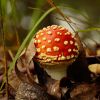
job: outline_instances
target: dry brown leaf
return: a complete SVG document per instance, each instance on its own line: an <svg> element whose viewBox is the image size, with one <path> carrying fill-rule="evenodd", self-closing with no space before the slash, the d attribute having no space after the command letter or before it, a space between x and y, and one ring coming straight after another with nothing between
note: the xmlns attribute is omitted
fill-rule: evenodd
<svg viewBox="0 0 100 100"><path fill-rule="evenodd" d="M28 47L23 51L21 55L17 61L17 64L18 68L21 72L25 72L27 67L30 69L34 69L34 64L32 60L32 59L34 56L36 52L35 45L34 47L34 42L33 41L35 40L32 39Z"/></svg>
<svg viewBox="0 0 100 100"><path fill-rule="evenodd" d="M90 48L86 47L85 50L87 58L89 56L95 56L96 55L96 51L91 50Z"/></svg>
<svg viewBox="0 0 100 100"><path fill-rule="evenodd" d="M29 44L29 45L26 49L24 54L27 61L29 63L32 59L36 53L35 45L34 44L34 40L32 39L30 43Z"/></svg>
<svg viewBox="0 0 100 100"><path fill-rule="evenodd" d="M7 100L7 97L5 96L6 97L2 96L4 97L0 97L0 100Z"/></svg>
<svg viewBox="0 0 100 100"><path fill-rule="evenodd" d="M9 76L8 80L9 78L9 81L8 81L11 86L12 86L15 91L17 90L19 85L21 81L20 81L15 73L16 72L12 72Z"/></svg>
<svg viewBox="0 0 100 100"><path fill-rule="evenodd" d="M96 74L100 74L100 64L92 64L88 66L89 70L93 73Z"/></svg>
<svg viewBox="0 0 100 100"><path fill-rule="evenodd" d="M100 49L98 49L96 53L98 53L96 54L100 56Z"/></svg>
<svg viewBox="0 0 100 100"><path fill-rule="evenodd" d="M78 85L74 88L70 94L71 98L68 100L100 100L95 97L97 92L96 93L96 89L95 84L80 84Z"/></svg>

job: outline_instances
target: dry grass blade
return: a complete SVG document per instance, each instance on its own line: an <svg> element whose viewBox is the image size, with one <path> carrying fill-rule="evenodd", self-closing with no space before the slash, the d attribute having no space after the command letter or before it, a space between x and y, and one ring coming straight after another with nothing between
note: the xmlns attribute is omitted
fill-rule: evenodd
<svg viewBox="0 0 100 100"><path fill-rule="evenodd" d="M70 18L65 16L59 8L54 4L53 0L47 0L49 4L53 7L55 7L57 11L64 19L66 21L73 31L73 32L77 33L76 32L70 23L70 22L73 23L70 19Z"/></svg>
<svg viewBox="0 0 100 100"><path fill-rule="evenodd" d="M44 13L46 11L38 8L33 7L35 8L31 7L28 7L29 9L36 10L40 11Z"/></svg>
<svg viewBox="0 0 100 100"><path fill-rule="evenodd" d="M55 7L60 14L62 16L63 16L64 19L66 20L66 19L70 22L72 21L68 18L70 17L65 16L61 11L54 3L52 0L48 0L48 3L53 7Z"/></svg>
<svg viewBox="0 0 100 100"><path fill-rule="evenodd" d="M56 17L56 19L63 21L64 21L66 20ZM80 25L73 22L67 21L70 23L74 24L75 25ZM55 16L54 15L54 17L55 17Z"/></svg>

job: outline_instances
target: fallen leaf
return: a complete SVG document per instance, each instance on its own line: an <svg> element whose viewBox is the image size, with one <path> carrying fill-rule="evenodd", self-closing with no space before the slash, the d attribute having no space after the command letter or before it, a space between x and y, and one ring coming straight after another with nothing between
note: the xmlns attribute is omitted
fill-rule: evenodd
<svg viewBox="0 0 100 100"><path fill-rule="evenodd" d="M35 45L34 44L34 40L32 39L30 43L29 44L29 45L22 53L17 61L17 64L18 68L21 72L25 72L27 68L27 66L30 70L33 69L34 69L34 64L32 60L32 59L34 56L36 52Z"/></svg>
<svg viewBox="0 0 100 100"><path fill-rule="evenodd" d="M92 64L88 66L89 70L93 73L96 74L100 74L100 64Z"/></svg>

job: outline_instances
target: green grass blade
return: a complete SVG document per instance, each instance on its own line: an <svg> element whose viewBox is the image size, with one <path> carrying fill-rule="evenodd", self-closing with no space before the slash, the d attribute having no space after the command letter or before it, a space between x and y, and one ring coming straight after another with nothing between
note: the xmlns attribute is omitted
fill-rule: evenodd
<svg viewBox="0 0 100 100"><path fill-rule="evenodd" d="M13 69L16 62L16 61L25 47L26 45L27 43L28 45L28 41L29 43L32 38L34 34L35 30L37 27L43 20L48 14L54 10L56 9L54 8L52 8L50 9L42 15L38 21L37 22L32 29L28 34L26 37L18 50L18 51L15 57L14 58L13 62L10 64L9 72Z"/></svg>
<svg viewBox="0 0 100 100"><path fill-rule="evenodd" d="M40 11L43 9L42 8L45 4L45 0L37 0L36 2L36 6L34 6L41 9L41 10L35 10L33 9L32 19L29 27L31 29L34 24L35 26L35 24L42 14L44 12Z"/></svg>
<svg viewBox="0 0 100 100"><path fill-rule="evenodd" d="M3 17L5 17L7 12L6 13L7 5L7 0L0 0L0 5L2 9L2 13Z"/></svg>
<svg viewBox="0 0 100 100"><path fill-rule="evenodd" d="M56 9L55 7L48 10L40 18L37 22L32 29L28 34L22 43L20 47L18 50L17 54L15 56L11 64L11 62L9 66L8 74L10 74L11 71L12 71L13 68L14 68L15 64L20 55L23 50L26 47L26 44L28 44L28 42L30 42L31 39L32 39L33 35L35 34L35 31L38 26L43 20L47 15ZM4 83L5 83L5 77L4 77L2 85L1 85L0 90L2 89L3 86L4 86ZM5 76L5 75L4 75Z"/></svg>

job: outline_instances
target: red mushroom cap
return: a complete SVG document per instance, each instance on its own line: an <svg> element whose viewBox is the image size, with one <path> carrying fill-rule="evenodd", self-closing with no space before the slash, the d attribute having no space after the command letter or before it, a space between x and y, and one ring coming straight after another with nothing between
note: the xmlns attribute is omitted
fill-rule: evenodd
<svg viewBox="0 0 100 100"><path fill-rule="evenodd" d="M78 55L79 54L78 45L75 38L71 33L72 32L67 31L69 30L61 26L53 25L51 26L46 27L48 28L43 28L42 30L38 31L35 37L34 38L34 42L37 52L35 56L38 59L44 62L57 62L68 61L72 59L75 59Z"/></svg>

